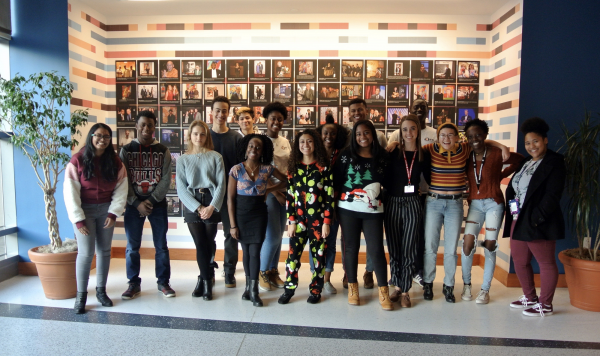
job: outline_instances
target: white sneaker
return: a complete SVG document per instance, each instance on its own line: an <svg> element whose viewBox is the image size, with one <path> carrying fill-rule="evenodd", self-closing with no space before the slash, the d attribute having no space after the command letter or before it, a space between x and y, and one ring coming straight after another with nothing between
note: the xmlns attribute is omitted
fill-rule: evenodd
<svg viewBox="0 0 600 356"><path fill-rule="evenodd" d="M421 276L419 274L415 274L413 277L413 282L417 284L422 287L424 286L424 283Z"/></svg>
<svg viewBox="0 0 600 356"><path fill-rule="evenodd" d="M469 301L473 300L472 299L471 288L472 287L469 283L469 285L465 284L463 287L463 290L461 296L462 300Z"/></svg>
<svg viewBox="0 0 600 356"><path fill-rule="evenodd" d="M489 302L489 291L484 290L482 289L476 298L476 303L479 304L488 304Z"/></svg>
<svg viewBox="0 0 600 356"><path fill-rule="evenodd" d="M337 289L333 286L331 282L326 282L324 285L323 289L328 293L331 294L337 294Z"/></svg>

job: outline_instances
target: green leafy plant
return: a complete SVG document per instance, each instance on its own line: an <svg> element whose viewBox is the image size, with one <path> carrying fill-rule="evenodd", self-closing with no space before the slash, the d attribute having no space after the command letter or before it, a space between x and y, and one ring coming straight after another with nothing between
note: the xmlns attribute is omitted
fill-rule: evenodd
<svg viewBox="0 0 600 356"><path fill-rule="evenodd" d="M70 102L73 87L65 77L57 75L55 71L33 74L26 78L18 74L11 80L0 79L0 131L4 132L9 135L14 146L21 149L30 161L38 180L38 184L43 191L45 206L45 217L48 222L48 230L52 249L56 250L63 244L59 234L59 226L56 213L56 201L54 196L59 178L71 158L67 152L79 142L72 137L80 135L79 128L87 123L88 110L75 110L67 120L64 110Z"/></svg>
<svg viewBox="0 0 600 356"><path fill-rule="evenodd" d="M593 261L598 261L598 251L600 247L600 150L600 120L592 117L592 113L586 110L584 117L573 130L569 130L566 125L562 125L564 143L559 151L564 155L567 173L566 182L567 212L569 225L577 237L579 246L578 256L572 256ZM587 236L591 239L589 248L584 246L584 240Z"/></svg>

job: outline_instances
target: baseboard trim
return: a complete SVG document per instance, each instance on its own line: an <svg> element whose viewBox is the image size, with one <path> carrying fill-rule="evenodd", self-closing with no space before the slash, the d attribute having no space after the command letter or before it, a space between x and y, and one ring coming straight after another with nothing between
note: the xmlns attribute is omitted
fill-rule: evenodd
<svg viewBox="0 0 600 356"><path fill-rule="evenodd" d="M32 276L38 276L37 268L36 267L35 263L31 262L19 262L18 265L18 273L19 275ZM95 269L96 267L96 256L94 256L94 257L91 264L91 269Z"/></svg>
<svg viewBox="0 0 600 356"><path fill-rule="evenodd" d="M18 262L19 256L13 256L5 259L0 260L0 282L11 278L18 275Z"/></svg>

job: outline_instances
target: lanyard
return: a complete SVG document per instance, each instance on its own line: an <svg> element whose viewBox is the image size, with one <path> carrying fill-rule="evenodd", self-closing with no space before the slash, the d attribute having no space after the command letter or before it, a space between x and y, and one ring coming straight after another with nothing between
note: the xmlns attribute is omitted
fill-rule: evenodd
<svg viewBox="0 0 600 356"><path fill-rule="evenodd" d="M416 156L418 154L418 150L413 153L413 158L411 163L410 170L407 161L406 155L404 150L402 150L404 158L407 173L408 181L409 185L411 185L411 176L414 163Z"/></svg>
<svg viewBox="0 0 600 356"><path fill-rule="evenodd" d="M476 155L474 151L473 154L473 167L476 185L477 185L478 192L476 193L480 194L479 190L481 182L482 175L482 171L485 161L487 153L487 147L486 147L482 158L480 166L479 175L477 174L476 163Z"/></svg>

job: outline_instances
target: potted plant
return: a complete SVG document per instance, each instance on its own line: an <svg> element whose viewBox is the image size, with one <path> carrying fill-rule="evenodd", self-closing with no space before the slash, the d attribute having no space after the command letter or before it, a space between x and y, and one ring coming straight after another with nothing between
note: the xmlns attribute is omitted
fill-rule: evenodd
<svg viewBox="0 0 600 356"><path fill-rule="evenodd" d="M570 130L563 124L563 134L565 141L560 150L564 156L567 173L566 182L567 214L567 222L577 237L578 243L578 248L561 251L558 256L564 266L571 304L576 307L591 311L600 311L600 265L600 199L600 121L592 118L592 113L586 110L585 116L575 129Z"/></svg>
<svg viewBox="0 0 600 356"><path fill-rule="evenodd" d="M73 137L80 134L79 128L87 123L87 110L77 110L72 113L69 119L65 119L65 106L69 104L73 89L67 78L58 75L54 71L33 74L26 78L17 74L12 80L0 79L0 130L9 135L14 146L20 149L30 161L42 190L45 204L45 217L48 223L50 245L29 249L29 256L36 266L46 297L52 299L63 299L72 298L76 296L75 264L77 245L75 240L67 240L64 244L60 237L59 228L56 211L56 201L54 196L60 176L70 159L70 149L79 143Z"/></svg>

